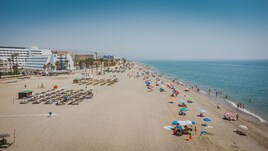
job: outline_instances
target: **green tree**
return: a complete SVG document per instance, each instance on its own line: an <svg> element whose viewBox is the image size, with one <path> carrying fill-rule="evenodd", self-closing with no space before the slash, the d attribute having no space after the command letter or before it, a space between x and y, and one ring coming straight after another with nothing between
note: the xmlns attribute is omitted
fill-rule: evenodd
<svg viewBox="0 0 268 151"><path fill-rule="evenodd" d="M55 65L51 64L50 63L50 67L53 72L55 69Z"/></svg>
<svg viewBox="0 0 268 151"><path fill-rule="evenodd" d="M64 62L64 68L67 69L68 69L69 65L68 67L69 60L66 59Z"/></svg>
<svg viewBox="0 0 268 151"><path fill-rule="evenodd" d="M89 68L90 65L89 58L86 58L85 60L85 64L86 68Z"/></svg>
<svg viewBox="0 0 268 151"><path fill-rule="evenodd" d="M8 61L10 69L10 73L12 73L12 63L11 58L8 58Z"/></svg>
<svg viewBox="0 0 268 151"><path fill-rule="evenodd" d="M101 69L101 76L103 73L103 69L102 71L103 67L103 64L104 60L105 59L101 58L98 60L100 61Z"/></svg>
<svg viewBox="0 0 268 151"><path fill-rule="evenodd" d="M43 66L44 71L45 69L46 71L47 66L45 63Z"/></svg>
<svg viewBox="0 0 268 151"><path fill-rule="evenodd" d="M91 72L93 75L93 68L95 59L93 58L89 58L89 62L91 67Z"/></svg>
<svg viewBox="0 0 268 151"><path fill-rule="evenodd" d="M80 69L83 69L85 61L86 60L79 60L79 65Z"/></svg>
<svg viewBox="0 0 268 151"><path fill-rule="evenodd" d="M58 61L55 62L56 70L60 70L60 62Z"/></svg>

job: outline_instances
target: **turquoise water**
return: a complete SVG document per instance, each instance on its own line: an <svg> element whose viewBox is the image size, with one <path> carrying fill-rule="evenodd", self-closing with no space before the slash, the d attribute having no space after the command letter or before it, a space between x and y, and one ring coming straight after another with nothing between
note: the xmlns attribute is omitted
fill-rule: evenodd
<svg viewBox="0 0 268 151"><path fill-rule="evenodd" d="M202 90L207 92L210 88L215 95L216 90L221 92L222 90L223 96L227 95L229 100L236 103L239 102L243 103L248 111L254 113L258 115L266 120L268 119L268 60L264 60L260 61L139 61L145 64L150 65L155 71L159 73L170 77L175 78L189 86L189 87L197 85ZM251 97L253 101L249 102Z"/></svg>

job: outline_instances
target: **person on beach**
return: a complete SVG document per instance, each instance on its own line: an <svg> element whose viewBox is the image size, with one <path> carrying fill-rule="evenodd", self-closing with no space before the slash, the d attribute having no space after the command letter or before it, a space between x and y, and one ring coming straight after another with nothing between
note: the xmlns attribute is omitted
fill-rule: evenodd
<svg viewBox="0 0 268 151"><path fill-rule="evenodd" d="M28 86L25 84L24 87L25 88Z"/></svg>
<svg viewBox="0 0 268 151"><path fill-rule="evenodd" d="M209 96L211 91L209 88Z"/></svg>
<svg viewBox="0 0 268 151"><path fill-rule="evenodd" d="M236 115L236 119L238 120L239 119L239 115L237 113Z"/></svg>
<svg viewBox="0 0 268 151"><path fill-rule="evenodd" d="M244 109L244 104L242 104L242 109Z"/></svg>
<svg viewBox="0 0 268 151"><path fill-rule="evenodd" d="M218 94L218 93L216 90L216 98Z"/></svg>

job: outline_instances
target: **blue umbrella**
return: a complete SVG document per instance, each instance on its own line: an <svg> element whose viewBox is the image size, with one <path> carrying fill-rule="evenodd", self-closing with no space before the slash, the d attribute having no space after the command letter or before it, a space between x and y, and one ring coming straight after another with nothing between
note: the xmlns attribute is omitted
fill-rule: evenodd
<svg viewBox="0 0 268 151"><path fill-rule="evenodd" d="M172 125L177 125L178 123L178 121L174 121L173 120Z"/></svg>
<svg viewBox="0 0 268 151"><path fill-rule="evenodd" d="M186 108L181 108L181 111L188 111L188 109Z"/></svg>
<svg viewBox="0 0 268 151"><path fill-rule="evenodd" d="M196 122L194 121L192 121L192 125L195 125Z"/></svg>
<svg viewBox="0 0 268 151"><path fill-rule="evenodd" d="M182 126L179 125L179 126L176 127L180 130L183 130Z"/></svg>
<svg viewBox="0 0 268 151"><path fill-rule="evenodd" d="M203 121L208 122L210 122L212 120L208 118L204 118Z"/></svg>
<svg viewBox="0 0 268 151"><path fill-rule="evenodd" d="M186 103L186 101L184 100L180 100L181 103Z"/></svg>

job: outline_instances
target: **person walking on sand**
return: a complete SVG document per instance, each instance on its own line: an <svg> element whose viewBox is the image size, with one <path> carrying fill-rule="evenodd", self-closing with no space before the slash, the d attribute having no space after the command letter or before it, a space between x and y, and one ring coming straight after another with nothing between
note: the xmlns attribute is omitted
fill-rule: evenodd
<svg viewBox="0 0 268 151"><path fill-rule="evenodd" d="M209 88L209 96L211 91Z"/></svg>
<svg viewBox="0 0 268 151"><path fill-rule="evenodd" d="M237 113L236 115L236 119L238 120L239 119L239 115Z"/></svg>
<svg viewBox="0 0 268 151"><path fill-rule="evenodd" d="M244 104L242 104L242 109L244 109Z"/></svg>
<svg viewBox="0 0 268 151"><path fill-rule="evenodd" d="M25 84L24 87L25 88L28 86Z"/></svg>

